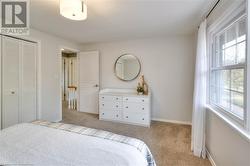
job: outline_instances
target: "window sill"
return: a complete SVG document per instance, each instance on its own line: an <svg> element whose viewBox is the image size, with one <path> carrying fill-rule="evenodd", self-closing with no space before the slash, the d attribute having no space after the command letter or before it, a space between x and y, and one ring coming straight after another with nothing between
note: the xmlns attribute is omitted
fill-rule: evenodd
<svg viewBox="0 0 250 166"><path fill-rule="evenodd" d="M215 115L221 119L228 125L237 132L245 139L249 142L250 142L250 133L246 131L246 130L241 127L240 127L234 123L226 117L221 113L217 111L209 105L207 105L206 108L210 111L214 113Z"/></svg>

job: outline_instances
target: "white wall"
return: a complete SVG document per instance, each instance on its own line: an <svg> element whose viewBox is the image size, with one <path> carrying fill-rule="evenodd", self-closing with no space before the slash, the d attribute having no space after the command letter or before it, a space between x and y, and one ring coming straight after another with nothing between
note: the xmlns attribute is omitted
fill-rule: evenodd
<svg viewBox="0 0 250 166"><path fill-rule="evenodd" d="M250 141L246 138L240 135L239 132L232 128L223 120L217 116L211 111L207 110L206 127L206 146L212 157L217 166L250 166ZM233 1L234 0L222 0L219 6L210 17L208 21L210 25L217 19L218 19L227 8L229 8ZM248 23L249 25L249 20Z"/></svg>
<svg viewBox="0 0 250 166"><path fill-rule="evenodd" d="M31 30L29 38L41 41L41 63L40 67L41 79L40 99L41 105L40 104L41 114L41 119L52 121L59 121L62 119L61 104L60 100L61 90L60 82L61 64L61 60L60 62L61 55L59 51L61 47L79 49L79 46L75 43L44 33L36 30Z"/></svg>
<svg viewBox="0 0 250 166"><path fill-rule="evenodd" d="M232 128L224 121L218 117L212 112L211 111L207 111L206 122L207 125L206 130L206 146L213 159L217 166L249 166L250 164L250 143L248 139L240 135L236 130Z"/></svg>
<svg viewBox="0 0 250 166"><path fill-rule="evenodd" d="M192 109L193 87L194 74L195 52L195 44L196 46L194 35L188 36L179 36L163 38L142 39L138 40L116 42L104 43L100 43L85 45L81 49L85 51L96 50L100 50L100 58L101 88L105 88L109 87L114 88L136 88L138 79L130 82L124 82L118 79L114 74L114 63L119 56L126 53L132 54L138 57L142 65L142 69L141 74L145 74L145 78L148 83L153 95L152 101L153 103L152 110L153 108L153 118L185 122L191 123Z"/></svg>
<svg viewBox="0 0 250 166"><path fill-rule="evenodd" d="M248 7L247 6L248 10L247 8L248 12L248 33L247 42L248 40L247 44L248 52L247 50L248 56L249 57L250 57L250 34L249 30L250 32L249 28L250 30L250 0L247 1ZM250 67L248 67L248 72L247 81L250 82ZM249 112L248 115L248 128L250 131L250 114ZM247 95L249 98L250 94L250 85L248 85L247 91ZM248 100L247 104L247 108L250 113L250 101L250 100ZM250 66L250 58L248 58L247 59L247 66Z"/></svg>
<svg viewBox="0 0 250 166"><path fill-rule="evenodd" d="M1 95L0 96L0 131L2 128L2 116L1 118L2 114L1 110L2 106L2 100L1 96L3 95ZM1 89L2 85L2 77L0 73L0 93L0 94L2 94L2 88ZM1 44L2 40L2 39L0 36L0 57L2 57L2 47L1 49L2 43ZM0 58L0 72L1 74L2 72L2 58Z"/></svg>

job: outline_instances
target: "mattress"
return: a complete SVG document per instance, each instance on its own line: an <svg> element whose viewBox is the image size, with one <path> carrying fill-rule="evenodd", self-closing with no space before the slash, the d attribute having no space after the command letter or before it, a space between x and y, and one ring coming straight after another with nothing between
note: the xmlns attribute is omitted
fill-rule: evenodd
<svg viewBox="0 0 250 166"><path fill-rule="evenodd" d="M53 123L45 121L34 121L36 122L19 124L0 131L0 165L28 165L55 166L59 165L61 166L65 165L102 166L154 166L156 165L153 157L149 149L145 143L137 139L120 135L105 131L79 126L61 123Z"/></svg>

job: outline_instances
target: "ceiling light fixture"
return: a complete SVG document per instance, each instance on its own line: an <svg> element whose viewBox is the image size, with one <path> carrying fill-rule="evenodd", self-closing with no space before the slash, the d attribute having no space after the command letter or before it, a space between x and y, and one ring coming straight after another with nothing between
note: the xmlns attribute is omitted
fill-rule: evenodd
<svg viewBox="0 0 250 166"><path fill-rule="evenodd" d="M87 9L86 0L60 0L60 14L65 17L72 20L85 20L87 17Z"/></svg>

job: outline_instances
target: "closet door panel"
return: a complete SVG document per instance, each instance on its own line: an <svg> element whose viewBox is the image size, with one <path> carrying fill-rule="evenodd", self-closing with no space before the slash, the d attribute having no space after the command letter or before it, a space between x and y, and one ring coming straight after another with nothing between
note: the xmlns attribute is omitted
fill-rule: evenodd
<svg viewBox="0 0 250 166"><path fill-rule="evenodd" d="M35 43L25 42L23 40L22 45L21 68L21 95L20 99L21 103L20 116L21 116L20 121L23 122L29 122L35 120L36 120L36 54L36 50L37 48Z"/></svg>
<svg viewBox="0 0 250 166"><path fill-rule="evenodd" d="M6 37L3 37L2 44L2 62L3 68L2 66L3 71L2 72L3 76L2 77L2 106L3 124L3 128L5 128L18 123L19 119L19 59L20 47L20 43L18 40Z"/></svg>

